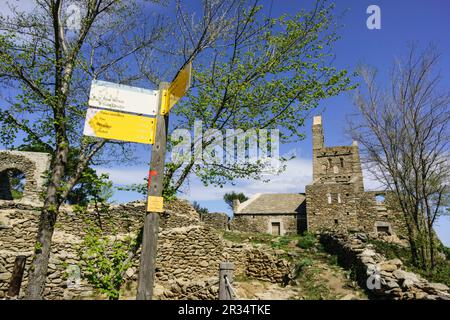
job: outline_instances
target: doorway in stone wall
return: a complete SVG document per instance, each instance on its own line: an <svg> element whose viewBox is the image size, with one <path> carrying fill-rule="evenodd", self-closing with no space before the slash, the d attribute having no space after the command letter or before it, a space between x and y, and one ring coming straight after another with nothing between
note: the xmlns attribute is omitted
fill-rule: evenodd
<svg viewBox="0 0 450 320"><path fill-rule="evenodd" d="M24 191L26 181L25 176L23 172L17 169L11 168L0 172L0 200L18 200L22 198Z"/></svg>
<svg viewBox="0 0 450 320"><path fill-rule="evenodd" d="M279 236L281 235L281 226L280 222L273 222L272 221L271 226L272 235Z"/></svg>

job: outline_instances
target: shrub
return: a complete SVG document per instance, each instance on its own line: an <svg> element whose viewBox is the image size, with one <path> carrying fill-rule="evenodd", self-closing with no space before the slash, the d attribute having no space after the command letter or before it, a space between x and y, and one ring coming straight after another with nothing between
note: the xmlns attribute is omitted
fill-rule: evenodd
<svg viewBox="0 0 450 320"><path fill-rule="evenodd" d="M310 233L306 233L300 237L298 241L297 246L303 249L309 249L313 247L317 244L317 239L314 234Z"/></svg>

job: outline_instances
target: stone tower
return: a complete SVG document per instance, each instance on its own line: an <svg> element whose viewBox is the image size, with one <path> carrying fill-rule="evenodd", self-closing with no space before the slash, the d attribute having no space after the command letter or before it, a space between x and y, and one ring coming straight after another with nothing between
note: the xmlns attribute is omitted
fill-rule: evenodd
<svg viewBox="0 0 450 320"><path fill-rule="evenodd" d="M355 192L360 192L364 191L362 173L358 145L355 140L351 146L343 146L325 147L321 115L313 118L313 126L312 130L313 136L313 179L314 183L325 183L323 184L336 183L341 184L352 183L355 188Z"/></svg>
<svg viewBox="0 0 450 320"><path fill-rule="evenodd" d="M312 133L313 133L312 139L313 145L313 180L315 180L320 177L318 176L320 169L320 164L318 160L318 155L320 152L320 150L324 148L324 137L323 132L322 121L321 116L315 116L313 119Z"/></svg>
<svg viewBox="0 0 450 320"><path fill-rule="evenodd" d="M363 178L358 145L355 141L349 146L341 146L325 147L321 116L316 116L313 120L312 132L313 156L313 182L306 186L306 210L307 230L314 232L328 230L343 232L372 232L376 234L383 233L391 234L396 233L404 233L404 225L403 216L392 197L391 193L384 191L364 191Z"/></svg>
<svg viewBox="0 0 450 320"><path fill-rule="evenodd" d="M42 204L42 200L40 194L45 188L45 172L49 169L51 158L50 154L37 152L9 151L11 150L0 150L0 201L13 201L10 183L8 175L8 171L14 169L24 174L25 178L25 184L23 190L23 196L15 202L27 203Z"/></svg>
<svg viewBox="0 0 450 320"><path fill-rule="evenodd" d="M350 146L341 146L325 147L324 138L321 116L316 116L313 120L312 132L313 150L313 181L311 185L306 186L307 210L307 218L308 230L329 229L336 229L340 230L357 229L358 225L358 210L357 205L360 196L364 191L363 180L358 146L355 142Z"/></svg>

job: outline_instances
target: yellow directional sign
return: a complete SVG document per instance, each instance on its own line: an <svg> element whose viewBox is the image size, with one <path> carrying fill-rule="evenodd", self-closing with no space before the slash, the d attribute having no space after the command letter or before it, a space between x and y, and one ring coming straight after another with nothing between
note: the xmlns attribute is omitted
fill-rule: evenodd
<svg viewBox="0 0 450 320"><path fill-rule="evenodd" d="M171 84L168 89L163 92L163 95L161 109L161 115L167 114L170 110L185 94L188 90L190 86L191 82L191 78L192 62L189 62L178 74L175 79Z"/></svg>
<svg viewBox="0 0 450 320"><path fill-rule="evenodd" d="M156 119L147 117L105 110L94 109L90 108L87 111L84 129L84 135L110 139L149 144L153 144L156 130Z"/></svg>
<svg viewBox="0 0 450 320"><path fill-rule="evenodd" d="M147 212L164 212L163 205L163 197L155 196L148 196L147 207Z"/></svg>

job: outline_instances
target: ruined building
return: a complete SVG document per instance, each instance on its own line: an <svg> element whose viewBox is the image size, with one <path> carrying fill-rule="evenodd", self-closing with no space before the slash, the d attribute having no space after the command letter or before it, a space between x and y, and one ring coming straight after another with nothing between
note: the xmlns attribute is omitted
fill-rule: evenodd
<svg viewBox="0 0 450 320"><path fill-rule="evenodd" d="M330 230L344 232L364 232L402 235L403 226L403 218L399 210L395 209L392 197L388 192L370 191L364 191L363 177L358 145L355 141L351 146L342 146L326 147L325 144L321 116L313 118L313 182L305 187L305 194L258 194L243 203L236 203L234 210L234 218L232 222L232 229L271 233L277 235L306 231L315 232L325 230Z"/></svg>

